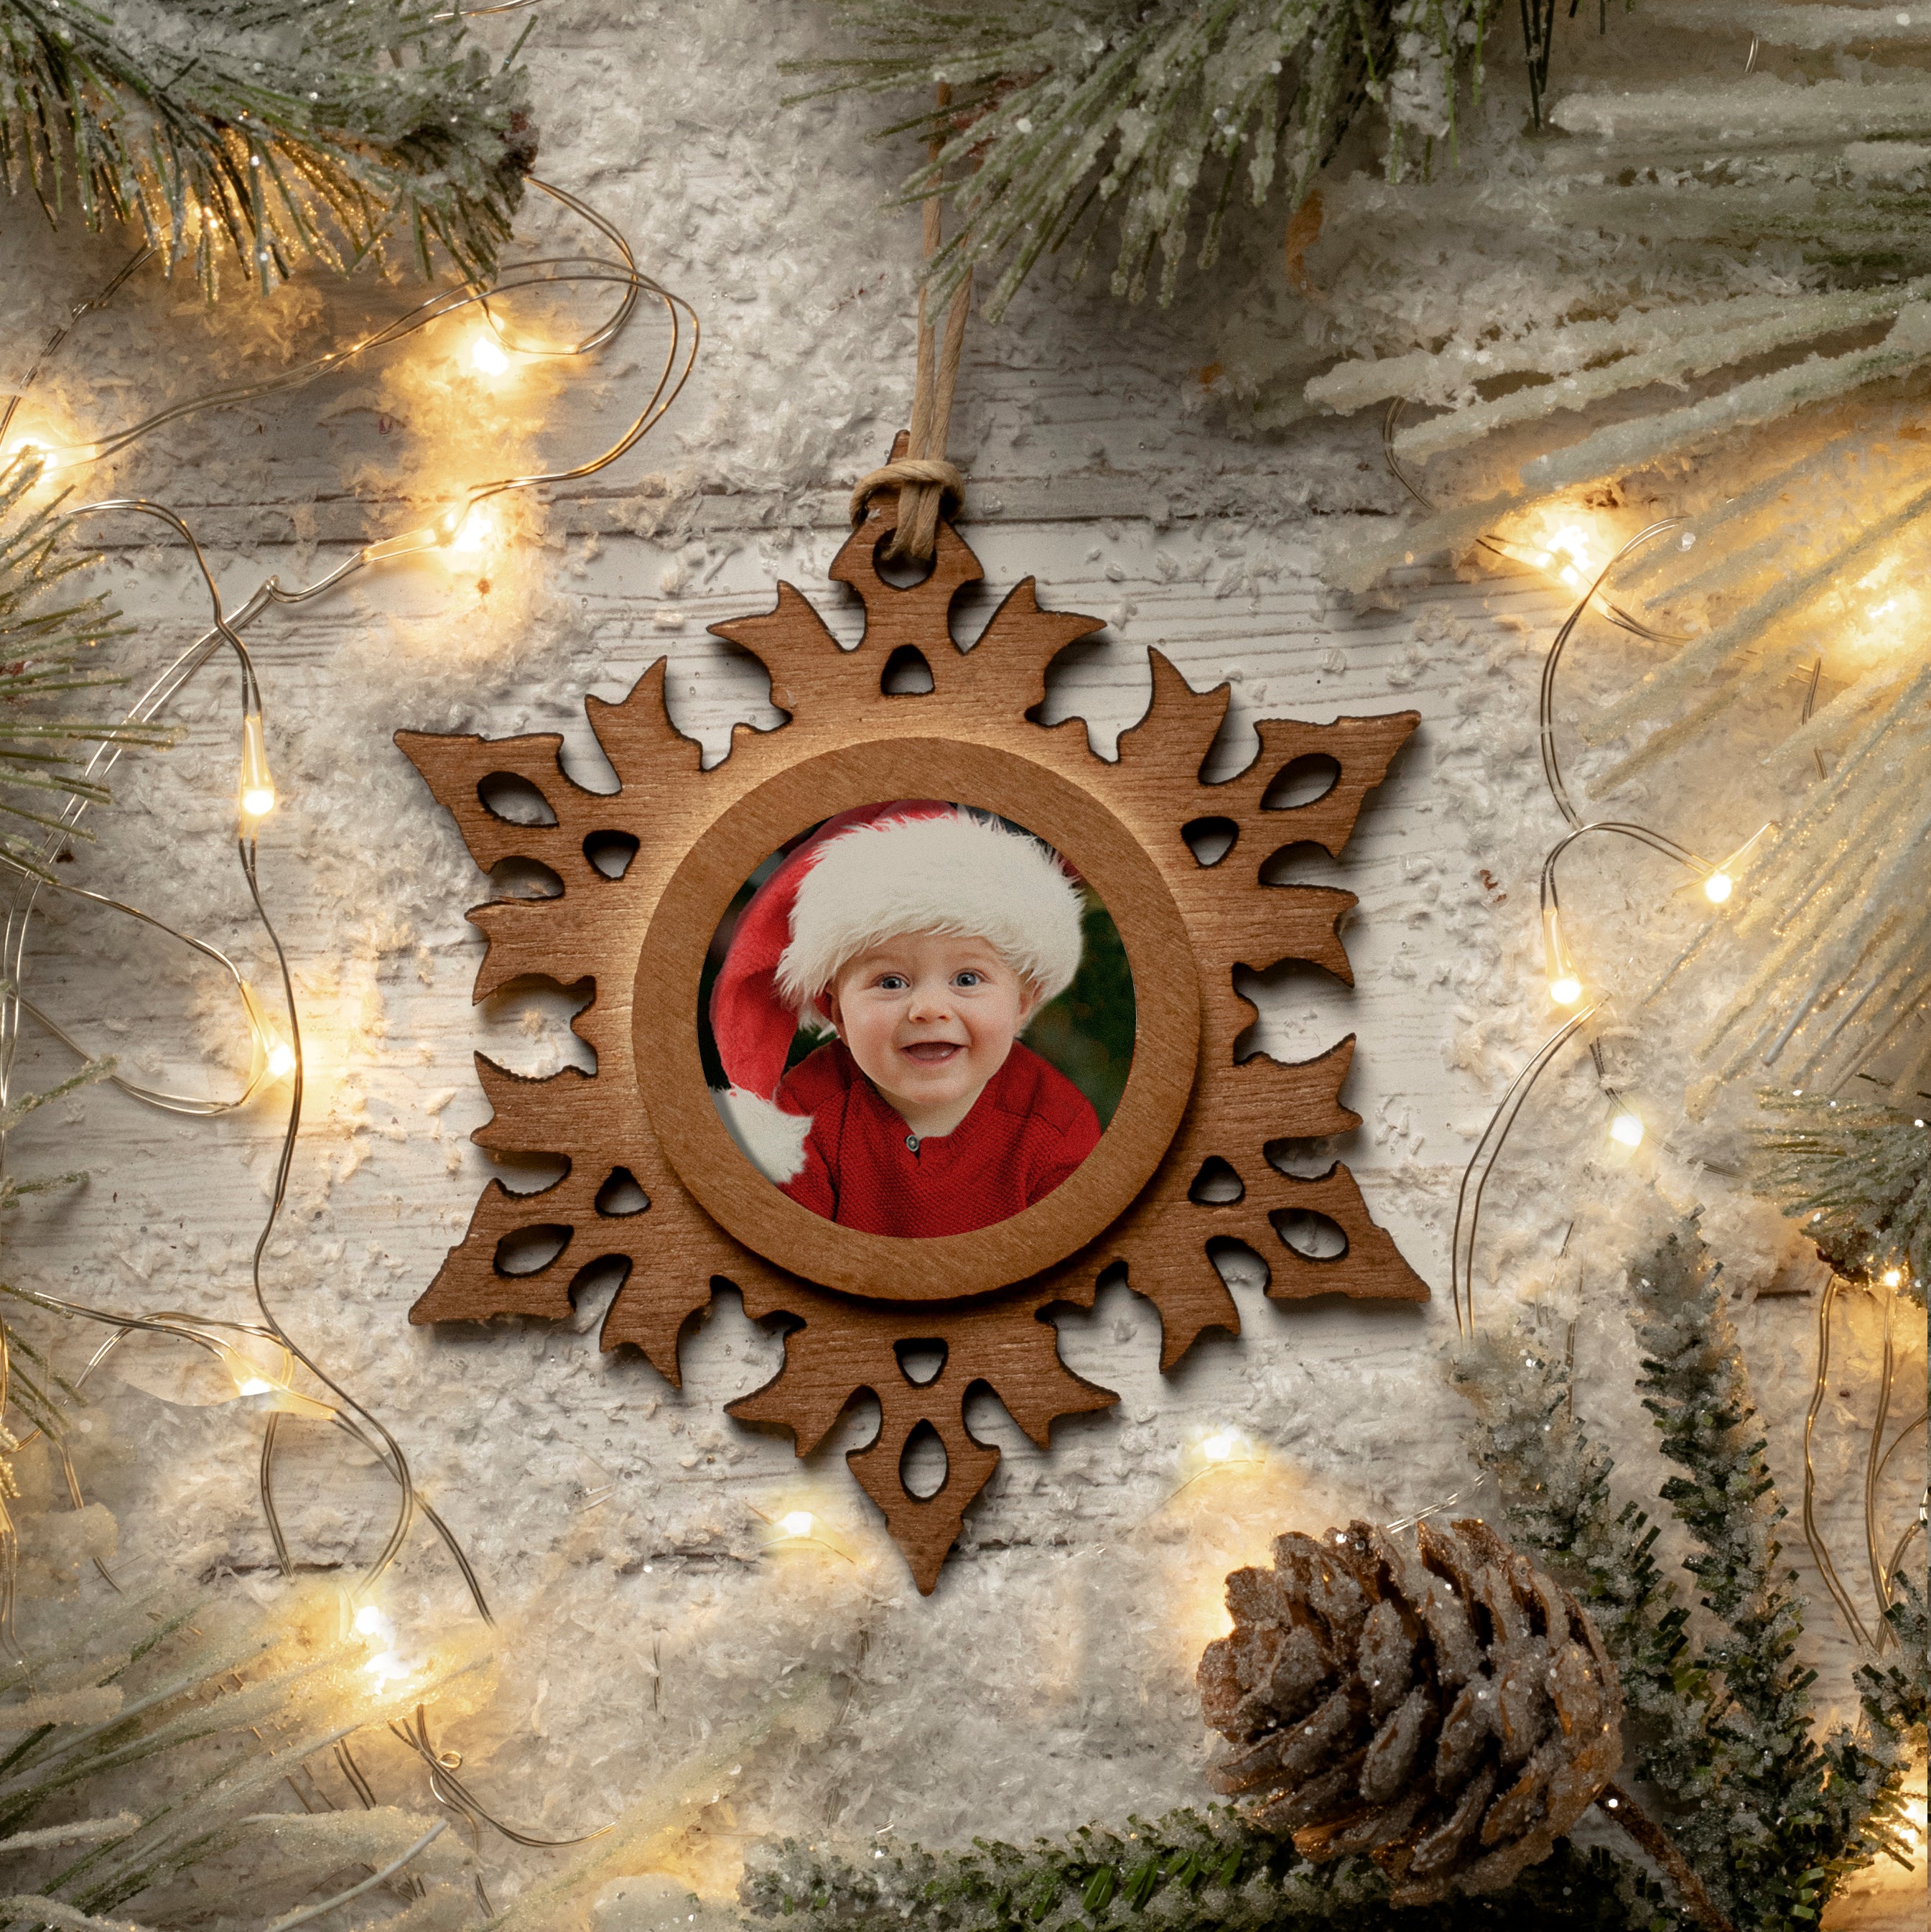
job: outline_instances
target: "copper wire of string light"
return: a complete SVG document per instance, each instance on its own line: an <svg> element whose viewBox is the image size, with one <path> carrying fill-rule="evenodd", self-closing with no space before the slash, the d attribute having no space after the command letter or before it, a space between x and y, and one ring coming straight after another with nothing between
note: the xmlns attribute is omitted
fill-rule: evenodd
<svg viewBox="0 0 1931 1932"><path fill-rule="evenodd" d="M70 307L66 320L56 326L23 377L18 390L0 399L0 438L4 438L21 400L45 364L58 350L73 328L87 314L107 304L124 283L156 252L151 245L137 248L121 268L100 290Z"/></svg>
<svg viewBox="0 0 1931 1932"><path fill-rule="evenodd" d="M1403 467L1394 447L1395 434L1408 405L1408 399L1398 397L1391 401L1384 418L1382 433L1384 459L1390 473L1419 506L1432 514L1440 506L1421 489ZM1679 644L1690 641L1687 637L1654 629L1605 598L1597 604L1603 614L1618 627L1651 642ZM1505 539L1489 533L1476 538L1476 547L1494 556L1541 572L1543 567L1516 550Z"/></svg>
<svg viewBox="0 0 1931 1932"><path fill-rule="evenodd" d="M1914 1520L1908 1526L1883 1573L1883 1596L1886 1608L1894 1600L1893 1586L1906 1546L1925 1526L1927 1504L1931 1504L1931 1489L1928 1489ZM1879 1460L1876 1473L1876 1481L1881 1484L1891 1459L1910 1438L1931 1423L1931 1406L1928 1406L1902 1429Z"/></svg>
<svg viewBox="0 0 1931 1932"><path fill-rule="evenodd" d="M583 1834L558 1838L538 1837L520 1831L495 1816L456 1774L463 1762L460 1753L436 1748L428 1726L426 1706L418 1703L412 1720L389 1720L388 1730L419 1759L427 1770L432 1795L469 1824L474 1844L477 1826L484 1824L511 1841L529 1849L558 1849L592 1841L616 1828L613 1822Z"/></svg>
<svg viewBox="0 0 1931 1932"><path fill-rule="evenodd" d="M1686 523L1687 518L1672 517L1654 521L1625 543L1602 568L1588 594L1576 605L1558 630L1543 663L1539 695L1539 734L1544 775L1557 807L1572 827L1583 823L1569 796L1561 773L1554 732L1554 692L1557 672L1568 643L1592 601L1600 598L1602 584L1622 562L1658 536ZM1621 626L1651 640L1687 641L1648 629L1620 613ZM1610 612L1617 608L1603 598L1600 607Z"/></svg>
<svg viewBox="0 0 1931 1932"><path fill-rule="evenodd" d="M38 454L50 471L62 471L115 454L158 428L215 407L230 406L301 387L471 306L478 307L498 341L520 353L550 358L588 355L608 344L628 323L641 294L662 301L671 311L673 343L665 373L640 429L589 466L538 478L508 479L481 486L473 500L532 482L568 480L615 460L630 446L673 400L682 380L670 382L679 346L679 314L688 316L695 340L695 313L640 272L622 232L582 200L533 176L528 183L595 229L619 253L620 262L574 252L535 256L515 263L487 284L474 280L435 292L379 328L292 369L201 392L87 443L51 446L25 438L16 448ZM610 316L586 336L553 347L506 335L491 304L520 291L577 284L617 285L624 292ZM140 250L102 291L73 308L72 320L104 307L112 295L155 250ZM57 331L27 382L69 332L64 326ZM22 396L15 394L0 422L3 434Z"/></svg>
<svg viewBox="0 0 1931 1932"><path fill-rule="evenodd" d="M1882 1614L1890 1604L1887 1574L1879 1546L1876 1510L1879 1475L1882 1460L1882 1448L1895 1377L1895 1355L1891 1298L1887 1294L1882 1298L1882 1356L1876 1412L1871 1425L1864 1484L1864 1525L1871 1583L1879 1610L1878 1645L1881 1648L1890 1630Z"/></svg>
<svg viewBox="0 0 1931 1932"><path fill-rule="evenodd" d="M1568 1018L1516 1076L1492 1117L1466 1166L1458 1192L1451 1246L1451 1296L1459 1331L1466 1336L1474 1334L1474 1261L1481 1206L1488 1184L1516 1119L1537 1083L1567 1043L1600 1009L1600 1001Z"/></svg>
<svg viewBox="0 0 1931 1932"><path fill-rule="evenodd" d="M1828 1545L1818 1529L1815 1516L1816 1480L1813 1454L1813 1440L1817 1419L1826 1393L1831 1347L1832 1315L1843 1282L1833 1268L1821 1298L1818 1315L1816 1371L1803 1433L1804 1485L1801 1522L1804 1538L1823 1581L1859 1646L1874 1648L1871 1635L1841 1581Z"/></svg>
<svg viewBox="0 0 1931 1932"><path fill-rule="evenodd" d="M1720 866L1654 829L1621 820L1585 821L1569 796L1557 748L1554 698L1557 670L1577 626L1592 604L1619 627L1652 642L1681 644L1688 639L1651 628L1612 603L1603 592L1606 579L1630 555L1687 520L1677 516L1654 521L1627 542L1600 571L1558 630L1542 668L1537 724L1544 775L1552 798L1569 828L1545 856L1540 876L1540 904L1549 994L1558 1006L1571 1006L1583 997L1584 985L1562 939L1556 866L1570 845L1591 832L1611 832L1645 844L1697 874L1713 906L1729 902L1742 860L1776 825L1768 822ZM1866 1457L1863 1498L1867 1550L1879 1615L1873 1636L1846 1589L1816 1522L1813 1435L1828 1384L1832 1313L1843 1282L1833 1269L1819 1311L1817 1363L1803 1437L1804 1535L1820 1574L1858 1644L1880 1649L1892 1634L1884 1615L1893 1600L1892 1582L1911 1541L1931 1516L1931 1486L1887 1564L1882 1557L1876 1514L1883 1472L1901 1444L1927 1423L1926 1415L1914 1420L1885 1449L1882 1440L1896 1371L1889 1299L1884 1303L1884 1351L1878 1409ZM1504 1094L1465 1168L1458 1196L1451 1249L1451 1295L1459 1333L1474 1334L1474 1260L1483 1197L1510 1132L1534 1086L1562 1049L1604 1003L1600 1000L1568 1019L1540 1048ZM1600 1084L1615 1112L1611 1136L1631 1149L1642 1142L1642 1124L1607 1079L1599 1040L1590 1043ZM1388 410L1383 428L1384 453L1390 472L1423 508L1435 507L1402 469L1393 445L1403 404L1398 400ZM1823 662L1819 657L1808 677L1802 711L1807 722L1813 710ZM1492 554L1527 563L1501 540L1484 536L1477 544Z"/></svg>
<svg viewBox="0 0 1931 1932"><path fill-rule="evenodd" d="M193 410L304 382L474 302L500 338L502 331L488 304L506 289L582 282L614 284L623 290L616 310L585 339L563 348L527 352L582 355L613 340L645 293L662 304L672 326L664 364L645 406L613 444L586 462L563 469L500 478L469 487L459 509L424 530L367 544L315 582L290 591L271 576L232 614L227 612L193 531L170 510L143 500L110 500L79 507L73 517L121 509L160 518L188 546L211 600L213 626L157 676L129 712L128 722L151 721L225 644L235 651L243 674L243 796L238 851L253 909L275 953L292 1058L289 1108L268 1209L251 1256L250 1280L261 1324L217 1324L113 1313L49 1296L22 1297L61 1313L106 1323L117 1334L95 1357L90 1370L124 1334L142 1330L167 1334L221 1353L224 1345L208 1331L222 1327L269 1340L329 1390L340 1408L298 1395L285 1381L267 1384L274 1399L264 1436L259 1480L265 1516L284 1570L293 1566L273 1496L273 1457L281 1415L291 1409L331 1418L370 1452L398 1486L399 1505L388 1538L357 1586L367 1590L397 1557L418 1511L428 1521L457 1564L479 1615L492 1621L482 1588L458 1541L415 1486L402 1448L379 1418L349 1395L286 1331L270 1306L261 1272L264 1253L283 1209L301 1123L304 1070L299 1025L286 955L261 899L254 825L271 806L259 688L240 631L273 604L307 602L368 564L452 540L474 506L492 495L587 477L618 460L659 422L688 380L698 347L698 318L688 304L640 272L620 232L577 198L540 182L535 184L603 232L622 257L621 266L587 256L556 256L523 264L486 289L472 283L430 298L397 324L287 376L190 400L73 455L91 460ZM28 874L7 912L3 955L16 987L40 879ZM0 993L0 1100L3 1100L17 1044L16 994ZM156 926L234 968L223 955L133 907L89 894L98 903ZM47 844L49 855L79 820L88 799L70 799ZM110 741L98 746L82 774L90 782L109 771L123 747ZM181 1112L181 1098L121 1083L133 1098ZM143 254L123 269L105 292L74 310L73 319L100 304L145 258ZM263 796L250 802L250 762L256 764ZM236 973L254 1020L253 1001Z"/></svg>

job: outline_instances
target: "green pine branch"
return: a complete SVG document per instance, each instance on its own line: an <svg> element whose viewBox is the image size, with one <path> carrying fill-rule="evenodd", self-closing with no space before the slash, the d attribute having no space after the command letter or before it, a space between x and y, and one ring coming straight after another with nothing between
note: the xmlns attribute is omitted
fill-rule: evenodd
<svg viewBox="0 0 1931 1932"><path fill-rule="evenodd" d="M1517 1545L1535 1550L1584 1605L1616 1659L1630 1731L1637 1744L1636 1775L1673 1792L1694 1789L1710 1689L1708 1672L1690 1653L1688 1607L1675 1601L1676 1586L1664 1577L1652 1553L1660 1532L1633 1501L1617 1506L1610 1487L1614 1460L1591 1439L1573 1414L1572 1372L1564 1354L1524 1328L1477 1338L1456 1358L1451 1377L1471 1400L1478 1418L1470 1446L1478 1464L1496 1479Z"/></svg>
<svg viewBox="0 0 1931 1932"><path fill-rule="evenodd" d="M941 82L952 90L950 106L914 113L889 130L942 142L940 154L904 183L908 202L952 190L961 224L928 269L935 294L944 298L974 269L997 271L985 310L995 320L1043 256L1083 236L1081 267L1107 232L1115 239L1114 292L1138 301L1156 277L1163 304L1175 295L1198 222L1195 266L1204 273L1217 260L1227 208L1242 192L1258 207L1278 190L1298 208L1349 128L1372 105L1386 124L1384 167L1399 182L1454 141L1464 89L1480 91L1486 40L1498 0L1009 0L967 10L905 0L841 0L839 10L865 52L803 68L831 76L823 92L932 94Z"/></svg>
<svg viewBox="0 0 1931 1932"><path fill-rule="evenodd" d="M1756 1184L1792 1218L1802 1220L1804 1233L1837 1273L1849 1280L1871 1281L1898 1270L1903 1288L1922 1305L1931 1269L1931 1112L1771 1089L1759 1095L1760 1106L1772 1120L1756 1135Z"/></svg>
<svg viewBox="0 0 1931 1932"><path fill-rule="evenodd" d="M52 877L46 855L50 842L91 836L82 826L66 825L62 812L70 802L106 803L109 791L83 775L88 748L111 742L127 745L165 745L172 738L163 730L70 714L47 701L68 692L118 685L118 675L87 668L101 644L127 632L100 596L70 599L62 581L92 560L69 543L57 500L34 504L27 499L42 470L37 458L19 458L0 471L0 863L45 879Z"/></svg>
<svg viewBox="0 0 1931 1932"><path fill-rule="evenodd" d="M1900 1596L1887 1610L1885 1619L1897 1640L1900 1660L1885 1665L1866 1664L1856 1675L1866 1711L1873 1723L1908 1731L1925 1727L1931 1717L1931 1611L1924 1583L1909 1570L1901 1568L1891 1582Z"/></svg>
<svg viewBox="0 0 1931 1932"><path fill-rule="evenodd" d="M1498 1478L1511 1525L1549 1557L1552 1569L1604 1604L1598 1624L1617 1660L1634 1722L1637 1774L1663 1794L1674 1837L1737 1923L1765 1932L1813 1932L1825 1903L1843 1879L1882 1853L1902 1856L1900 1789L1906 1736L1924 1722L1927 1693L1924 1596L1909 1578L1890 1618L1904 1646L1905 1664L1860 1673L1866 1724L1815 1737L1809 1672L1795 1660L1802 1616L1774 1532L1784 1514L1765 1460L1737 1337L1722 1305L1717 1270L1693 1236L1672 1235L1633 1272L1633 1313L1645 1354L1640 1387L1661 1432L1663 1453L1687 1473L1669 1478L1661 1492L1694 1545L1684 1566L1699 1582L1704 1618L1690 1622L1646 1570L1651 1539L1628 1506L1615 1509L1609 1460L1567 1415L1567 1376L1524 1334L1465 1353L1456 1372L1477 1401L1477 1456Z"/></svg>
<svg viewBox="0 0 1931 1932"><path fill-rule="evenodd" d="M1585 1853L1566 1841L1498 1899L1453 1896L1438 1905L1393 1912L1384 1876L1368 1859L1350 1857L1315 1865L1301 1858L1290 1839L1256 1831L1234 1807L1177 1810L1153 1822L1132 1818L1120 1832L1091 1827L1025 1846L977 1839L969 1852L934 1852L915 1845L898 1845L857 1862L791 1840L757 1849L748 1860L739 1898L753 1918L773 1921L801 1916L814 1932L903 1932L910 1925L943 1932L1369 1932L1397 1922L1408 1932L1455 1932L1505 1922L1582 1932L1668 1932L1681 1923L1663 1889L1633 1864L1600 1850Z"/></svg>
<svg viewBox="0 0 1931 1932"><path fill-rule="evenodd" d="M421 0L367 0L322 6L307 0L156 0L108 7L79 0L0 0L0 176L13 191L31 187L52 221L73 208L90 229L119 221L137 225L169 269L187 262L211 299L224 243L265 290L304 254L347 271L376 250L403 239L425 274L439 249L467 276L488 274L509 232L533 152L524 71L499 71L451 10Z"/></svg>

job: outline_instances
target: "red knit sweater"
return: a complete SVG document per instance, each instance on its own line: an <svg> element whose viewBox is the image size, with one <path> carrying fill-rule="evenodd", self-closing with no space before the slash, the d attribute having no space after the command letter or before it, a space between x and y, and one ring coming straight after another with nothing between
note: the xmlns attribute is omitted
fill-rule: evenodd
<svg viewBox="0 0 1931 1932"><path fill-rule="evenodd" d="M946 1136L918 1138L861 1072L843 1042L834 1041L814 1052L787 1074L778 1091L780 1106L811 1117L803 1170L782 1191L835 1223L868 1232L929 1238L970 1232L1005 1220L1051 1193L1096 1146L1102 1131L1093 1106L1066 1077L1029 1049L1017 1043L960 1124Z"/></svg>

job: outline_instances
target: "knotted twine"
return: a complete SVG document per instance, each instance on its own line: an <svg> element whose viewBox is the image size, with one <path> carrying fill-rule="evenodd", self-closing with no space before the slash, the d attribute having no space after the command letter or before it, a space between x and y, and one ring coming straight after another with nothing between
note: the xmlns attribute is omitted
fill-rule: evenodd
<svg viewBox="0 0 1931 1932"><path fill-rule="evenodd" d="M964 478L959 469L946 458L946 450L967 316L970 305L972 278L970 270L950 302L941 337L928 322L927 289L922 286L919 299L915 395L909 436L903 451L859 481L850 498L850 515L854 528L864 520L874 496L895 489L898 500L897 523L883 553L887 560L925 564L935 555L937 524L942 514L958 510L962 502ZM922 256L928 265L941 244L940 204L936 191L923 206ZM949 105L951 89L943 84L937 91L937 106ZM942 143L934 138L928 152L936 160Z"/></svg>

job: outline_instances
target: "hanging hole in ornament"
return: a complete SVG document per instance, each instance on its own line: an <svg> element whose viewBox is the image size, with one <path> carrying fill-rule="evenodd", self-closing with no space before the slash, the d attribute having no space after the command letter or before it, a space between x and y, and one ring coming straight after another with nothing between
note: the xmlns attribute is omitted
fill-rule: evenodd
<svg viewBox="0 0 1931 1932"><path fill-rule="evenodd" d="M612 1218L625 1217L644 1212L650 1205L649 1197L627 1167L614 1167L595 1198L595 1208L598 1215Z"/></svg>
<svg viewBox="0 0 1931 1932"><path fill-rule="evenodd" d="M904 590L918 586L931 577L936 567L936 549L933 557L922 562L898 556L887 556L886 546L890 536L889 532L881 537L874 552L874 568L880 580L892 588Z"/></svg>
<svg viewBox="0 0 1931 1932"><path fill-rule="evenodd" d="M553 826L558 824L557 816L541 791L533 782L518 774L501 771L488 773L477 782L478 799L491 815L508 824L526 826Z"/></svg>
<svg viewBox="0 0 1931 1932"><path fill-rule="evenodd" d="M598 872L613 880L622 879L640 848L640 840L634 835L616 830L603 830L590 832L582 842L585 859Z"/></svg>
<svg viewBox="0 0 1931 1932"><path fill-rule="evenodd" d="M562 897L565 890L562 879L549 865L520 855L511 855L498 862L489 872L493 900L539 901Z"/></svg>
<svg viewBox="0 0 1931 1932"><path fill-rule="evenodd" d="M1182 836L1198 864L1204 868L1216 866L1234 847L1239 836L1239 827L1233 819L1213 815L1193 820L1183 827Z"/></svg>
<svg viewBox="0 0 1931 1932"><path fill-rule="evenodd" d="M551 1266L568 1246L574 1230L564 1224L540 1224L511 1230L498 1240L493 1264L498 1274L514 1277L535 1275Z"/></svg>
<svg viewBox="0 0 1931 1932"><path fill-rule="evenodd" d="M1237 1204L1244 1198L1246 1188L1238 1173L1224 1157L1209 1155L1203 1162L1189 1190L1189 1199L1197 1204L1222 1205Z"/></svg>
<svg viewBox="0 0 1931 1932"><path fill-rule="evenodd" d="M1270 784L1261 802L1264 810L1283 811L1303 808L1320 800L1333 790L1342 775L1339 764L1333 757L1314 752L1298 757L1284 764Z"/></svg>
<svg viewBox="0 0 1931 1932"><path fill-rule="evenodd" d="M1342 1259L1348 1252L1349 1241L1342 1226L1330 1216L1312 1210L1291 1209L1273 1210L1268 1217L1283 1244L1301 1258L1312 1262L1327 1262Z"/></svg>
<svg viewBox="0 0 1931 1932"><path fill-rule="evenodd" d="M934 680L928 660L917 647L907 644L893 650L880 676L880 694L887 696L928 694L934 689Z"/></svg>
<svg viewBox="0 0 1931 1932"><path fill-rule="evenodd" d="M907 1495L919 1501L931 1500L944 1487L949 1475L949 1460L943 1442L931 1422L922 1420L910 1435L901 1454L899 1473L901 1486Z"/></svg>
<svg viewBox="0 0 1931 1932"><path fill-rule="evenodd" d="M902 1373L912 1385L922 1387L933 1383L943 1370L948 1354L948 1343L940 1337L898 1340L892 1345Z"/></svg>

